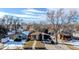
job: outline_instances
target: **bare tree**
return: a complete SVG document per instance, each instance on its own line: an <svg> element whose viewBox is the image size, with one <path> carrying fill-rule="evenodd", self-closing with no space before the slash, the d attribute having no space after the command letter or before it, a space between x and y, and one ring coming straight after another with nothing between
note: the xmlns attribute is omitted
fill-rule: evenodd
<svg viewBox="0 0 79 59"><path fill-rule="evenodd" d="M1 22L2 24L6 23L5 27L6 25L9 30L9 27L14 25L14 29L18 29L16 28L20 27L22 21L23 20L18 17L8 15L4 15L4 17L3 17Z"/></svg>
<svg viewBox="0 0 79 59"><path fill-rule="evenodd" d="M64 10L65 9L59 8L61 9L53 10L51 11L50 9L47 13L47 16L49 20L53 25L56 36L56 43L58 43L57 36L60 31L63 27L64 25L68 25L69 28L69 24L70 25L75 22L76 22L77 16L76 18L77 14L77 11L75 10L70 10L69 13L66 14Z"/></svg>
<svg viewBox="0 0 79 59"><path fill-rule="evenodd" d="M58 43L57 36L59 34L57 34L60 29L61 26L58 26L63 23L59 22L63 19L61 19L63 14L63 9L59 9L56 11L57 10L49 11L47 14L47 15L49 19L49 20L53 25L56 36L56 43Z"/></svg>
<svg viewBox="0 0 79 59"><path fill-rule="evenodd" d="M78 16L77 18L78 15L76 10L71 9L69 12L69 14L67 16L67 24L65 25L68 25L68 29L71 29L69 30L74 29L74 26L71 26L75 24L73 23L77 23L77 22Z"/></svg>
<svg viewBox="0 0 79 59"><path fill-rule="evenodd" d="M3 25L4 26L6 22L4 21L6 21L4 16L1 20L1 25Z"/></svg>

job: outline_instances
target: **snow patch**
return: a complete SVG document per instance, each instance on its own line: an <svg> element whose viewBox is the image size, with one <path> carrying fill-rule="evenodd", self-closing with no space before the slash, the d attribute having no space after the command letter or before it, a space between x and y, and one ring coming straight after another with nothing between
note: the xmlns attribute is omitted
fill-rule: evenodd
<svg viewBox="0 0 79 59"><path fill-rule="evenodd" d="M79 48L79 40L72 40L67 43L73 45L78 48Z"/></svg>

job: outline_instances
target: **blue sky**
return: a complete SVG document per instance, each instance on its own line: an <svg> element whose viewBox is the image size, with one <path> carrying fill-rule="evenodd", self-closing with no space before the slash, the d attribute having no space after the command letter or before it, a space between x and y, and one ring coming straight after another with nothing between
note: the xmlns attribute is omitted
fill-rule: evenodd
<svg viewBox="0 0 79 59"><path fill-rule="evenodd" d="M45 8L0 8L1 13L2 12L12 13L21 14L25 14L21 11L24 10L27 9L25 10L29 9L33 9L39 11L47 11L47 9Z"/></svg>
<svg viewBox="0 0 79 59"><path fill-rule="evenodd" d="M46 11L49 9L45 8L0 8L0 17L4 16L5 15L10 15L19 17L26 18L24 20L28 22L35 22L45 21L46 19ZM39 20L40 21L38 21L38 20Z"/></svg>
<svg viewBox="0 0 79 59"><path fill-rule="evenodd" d="M0 8L1 13L2 12L13 13L22 14L21 10L25 9L23 8Z"/></svg>

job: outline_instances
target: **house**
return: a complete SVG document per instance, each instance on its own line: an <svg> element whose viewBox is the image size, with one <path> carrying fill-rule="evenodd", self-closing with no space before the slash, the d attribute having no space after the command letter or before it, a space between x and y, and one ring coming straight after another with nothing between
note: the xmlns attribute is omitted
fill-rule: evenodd
<svg viewBox="0 0 79 59"><path fill-rule="evenodd" d="M72 34L70 32L64 31L66 32L62 32L58 34L58 39L63 39L61 40L67 41L71 39L72 38Z"/></svg>
<svg viewBox="0 0 79 59"><path fill-rule="evenodd" d="M38 32L33 32L35 33L31 33L29 36L30 41L31 40L35 40L42 41L46 43L49 43L54 44L54 42L49 34Z"/></svg>
<svg viewBox="0 0 79 59"><path fill-rule="evenodd" d="M38 40L39 38L39 36L40 32L34 32L30 34L29 37L31 40Z"/></svg>
<svg viewBox="0 0 79 59"><path fill-rule="evenodd" d="M73 32L73 36L75 37L79 37L79 31L75 32Z"/></svg>

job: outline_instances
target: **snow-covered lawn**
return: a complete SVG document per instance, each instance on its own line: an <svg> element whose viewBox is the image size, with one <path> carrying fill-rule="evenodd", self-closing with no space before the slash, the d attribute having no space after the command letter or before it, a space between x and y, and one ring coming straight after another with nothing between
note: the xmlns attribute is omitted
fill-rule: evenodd
<svg viewBox="0 0 79 59"><path fill-rule="evenodd" d="M72 45L78 48L79 48L79 40L70 40L72 41L68 41L67 43Z"/></svg>
<svg viewBox="0 0 79 59"><path fill-rule="evenodd" d="M7 45L6 43L6 47L2 49L7 50L13 49L11 50L16 49L23 49L23 45L21 45L11 44Z"/></svg>
<svg viewBox="0 0 79 59"><path fill-rule="evenodd" d="M14 39L9 38L11 37L2 38L1 41L3 43L5 44L3 44L5 48L2 49L22 49L23 47L23 45L25 42L29 33L31 32L27 31L23 31L22 34L16 34L15 33L15 31L11 31L11 32L6 33L9 35L10 35L15 34L16 35L17 38L19 35L22 36L22 41L20 42L15 42Z"/></svg>
<svg viewBox="0 0 79 59"><path fill-rule="evenodd" d="M23 49L23 44L26 42L24 41L19 42L9 41L11 42L8 42L4 45L7 46L3 49Z"/></svg>
<svg viewBox="0 0 79 59"><path fill-rule="evenodd" d="M22 49L23 45L24 44L26 40L22 40L21 42L15 42L12 38L11 40L8 36L7 38L0 39L2 40L0 41L4 43L4 47L6 47L2 49Z"/></svg>
<svg viewBox="0 0 79 59"><path fill-rule="evenodd" d="M7 38L2 38L1 41L2 43L6 43L11 41L11 42L15 40L8 38L10 37L5 37Z"/></svg>

